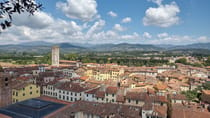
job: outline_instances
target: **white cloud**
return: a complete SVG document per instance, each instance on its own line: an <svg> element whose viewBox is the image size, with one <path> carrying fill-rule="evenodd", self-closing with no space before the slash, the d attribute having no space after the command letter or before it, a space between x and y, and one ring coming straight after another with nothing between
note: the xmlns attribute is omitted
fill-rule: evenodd
<svg viewBox="0 0 210 118"><path fill-rule="evenodd" d="M4 44L7 43L11 44L12 43L14 44L26 41L38 41L42 40L52 42L57 42L68 41L72 39L82 39L83 37L83 32L82 34L83 27L77 24L76 22L72 21L67 21L60 19L55 19L46 13L42 12L38 13L38 12L33 15L35 16L30 16L29 18L25 18L23 21L25 22L19 22L21 21L20 19L21 17L13 17L15 18L15 22L12 27L2 32L0 39L0 44ZM24 17L29 17L25 14L21 16ZM7 37L7 39L3 38L6 37Z"/></svg>
<svg viewBox="0 0 210 118"><path fill-rule="evenodd" d="M117 43L121 41L122 42L128 40L135 40L140 36L136 33L130 34L119 34L118 30L119 31L123 31L126 29L125 28L118 24L116 26L116 30L110 30L104 31L104 26L105 28L106 23L104 20L100 19L94 22L93 24L88 22L83 23L82 22L80 26L77 22L73 21L67 21L60 19L56 19L44 12L40 13L36 13L33 17L24 19L24 22L20 22L20 17L17 17L17 21L12 27L5 30L1 33L0 42L0 44L15 44L23 42L38 41L44 41L56 43L66 42L73 43L87 43L85 42L92 43ZM31 26L34 22L36 25ZM27 17L29 16L25 16L23 17Z"/></svg>
<svg viewBox="0 0 210 118"><path fill-rule="evenodd" d="M161 5L163 0L147 0L155 3L158 5Z"/></svg>
<svg viewBox="0 0 210 118"><path fill-rule="evenodd" d="M127 29L123 27L119 24L115 24L113 28L114 30L119 31L125 31Z"/></svg>
<svg viewBox="0 0 210 118"><path fill-rule="evenodd" d="M163 38L168 37L168 33L161 33L156 36L159 38Z"/></svg>
<svg viewBox="0 0 210 118"><path fill-rule="evenodd" d="M93 23L87 22L79 24L74 21L68 21L60 19L55 19L50 15L44 12L37 13L33 16L28 17L25 13L20 16L15 16L14 23L12 27L5 30L1 33L0 44L15 44L23 42L36 41L44 41L56 43L64 42L75 43L93 43L97 44L104 43L121 43L125 42L130 43L141 43L164 44L185 44L203 42L210 42L210 38L206 36L193 37L186 35L182 36L178 35L173 35L166 33L161 33L153 36L147 32L145 32L142 34L138 34L137 32L125 34L127 32L119 32L127 29L119 24L115 24L112 29L105 30L106 21L99 19ZM152 40L143 40L147 38L152 38ZM24 18L21 21L21 17Z"/></svg>
<svg viewBox="0 0 210 118"><path fill-rule="evenodd" d="M206 36L202 36L198 38L198 41L202 43L209 42L210 42L210 39Z"/></svg>
<svg viewBox="0 0 210 118"><path fill-rule="evenodd" d="M123 21L120 22L124 23L128 23L132 21L133 20L129 17L127 17L121 20Z"/></svg>
<svg viewBox="0 0 210 118"><path fill-rule="evenodd" d="M150 33L146 32L144 32L143 35L144 38L148 39L152 38L152 35Z"/></svg>
<svg viewBox="0 0 210 118"><path fill-rule="evenodd" d="M172 3L164 5L160 2L162 2L162 0L151 0L154 2L159 6L157 8L153 8L151 7L147 9L145 13L145 17L143 19L143 24L146 26L152 26L165 27L169 27L173 25L178 24L180 19L178 15L179 12L180 14L180 10L178 6L175 2L170 2Z"/></svg>
<svg viewBox="0 0 210 118"><path fill-rule="evenodd" d="M103 20L98 20L100 21L96 21L92 27L87 31L87 36L86 34L87 38L91 37L94 33L96 33L101 30L104 26L105 25L105 21Z"/></svg>
<svg viewBox="0 0 210 118"><path fill-rule="evenodd" d="M56 3L56 7L62 11L67 17L74 19L78 19L84 21L89 21L95 19L97 16L98 18L97 11L97 2L94 0L68 0L65 2L58 2Z"/></svg>
<svg viewBox="0 0 210 118"><path fill-rule="evenodd" d="M117 17L118 16L117 13L113 12L114 11L109 11L107 14L112 17Z"/></svg>
<svg viewBox="0 0 210 118"><path fill-rule="evenodd" d="M14 14L13 21L14 21L13 23L18 26L27 26L31 28L35 28L39 29L47 27L53 23L54 23L54 19L48 14L44 12L35 12L35 14L33 15L28 14L30 13Z"/></svg>
<svg viewBox="0 0 210 118"><path fill-rule="evenodd" d="M140 37L138 33L134 32L133 34L129 35L122 35L121 38L124 39L139 39Z"/></svg>
<svg viewBox="0 0 210 118"><path fill-rule="evenodd" d="M210 42L210 38L209 38L206 36L197 37L193 37L188 35L182 35L184 36L178 35L170 35L167 33L160 33L162 34L157 34L157 37L153 39L155 40L147 40L147 43L156 44L169 44L178 45L182 45L196 43L201 43L201 42L203 43Z"/></svg>
<svg viewBox="0 0 210 118"><path fill-rule="evenodd" d="M143 35L144 38L148 39L152 38L152 35L150 33L146 32L144 32Z"/></svg>

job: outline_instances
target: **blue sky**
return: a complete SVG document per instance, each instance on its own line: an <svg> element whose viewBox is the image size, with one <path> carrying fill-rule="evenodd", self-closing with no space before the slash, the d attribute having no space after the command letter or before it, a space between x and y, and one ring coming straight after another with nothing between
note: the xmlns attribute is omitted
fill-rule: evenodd
<svg viewBox="0 0 210 118"><path fill-rule="evenodd" d="M16 15L14 25L12 28L7 30L2 33L4 37L9 37L5 39L0 38L0 43L4 44L13 43L17 43L33 41L62 42L77 43L91 43L95 44L108 43L129 43L152 44L173 44L175 45L182 44L201 43L210 42L210 13L209 15L210 7L209 8L210 0L38 0L43 4L44 8L42 11L29 18L28 14Z"/></svg>

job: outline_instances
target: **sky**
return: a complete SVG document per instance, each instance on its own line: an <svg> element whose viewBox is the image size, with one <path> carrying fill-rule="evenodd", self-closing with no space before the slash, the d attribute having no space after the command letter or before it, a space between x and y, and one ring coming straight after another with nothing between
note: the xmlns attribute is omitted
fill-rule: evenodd
<svg viewBox="0 0 210 118"><path fill-rule="evenodd" d="M115 43L148 44L159 44L182 45L196 43L203 43L210 42L210 0L38 0L37 2L43 3L43 9L32 16L26 13L20 14L15 14L13 20L13 26L0 34L0 44L14 44L26 42L43 41L55 43L60 43L65 42L72 43L95 44Z"/></svg>

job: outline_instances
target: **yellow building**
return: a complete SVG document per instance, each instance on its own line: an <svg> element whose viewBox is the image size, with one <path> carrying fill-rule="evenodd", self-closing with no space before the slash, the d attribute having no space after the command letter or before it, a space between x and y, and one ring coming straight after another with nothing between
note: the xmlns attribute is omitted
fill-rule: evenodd
<svg viewBox="0 0 210 118"><path fill-rule="evenodd" d="M118 68L114 67L116 68L112 67L95 67L90 68L87 68L86 73L85 71L85 75L91 77L89 78L94 78L94 79L102 81L112 79L112 80L116 80L118 79L120 75L124 73L124 69L119 67Z"/></svg>
<svg viewBox="0 0 210 118"><path fill-rule="evenodd" d="M15 85L12 90L12 103L14 103L29 99L39 97L40 95L40 87L34 84L28 83L20 83L16 85Z"/></svg>

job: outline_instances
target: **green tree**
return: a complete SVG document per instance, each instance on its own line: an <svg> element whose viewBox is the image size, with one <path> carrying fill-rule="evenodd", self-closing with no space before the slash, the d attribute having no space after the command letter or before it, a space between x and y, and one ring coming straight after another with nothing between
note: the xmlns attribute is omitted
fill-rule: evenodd
<svg viewBox="0 0 210 118"><path fill-rule="evenodd" d="M3 72L4 71L1 65L0 66L0 72Z"/></svg>
<svg viewBox="0 0 210 118"><path fill-rule="evenodd" d="M11 26L12 22L12 20L13 14L18 13L20 14L26 12L30 14L31 15L33 15L35 11L39 10L40 9L42 5L41 4L37 4L35 0L4 0L0 2L0 20L1 18L0 26L2 30L3 28L3 30Z"/></svg>
<svg viewBox="0 0 210 118"><path fill-rule="evenodd" d="M210 66L210 55L205 62L206 67L207 66Z"/></svg>
<svg viewBox="0 0 210 118"><path fill-rule="evenodd" d="M177 60L174 62L177 63L187 64L187 59L185 58L181 58Z"/></svg>
<svg viewBox="0 0 210 118"><path fill-rule="evenodd" d="M209 90L210 90L210 82L205 82L207 83L203 84L203 88Z"/></svg>
<svg viewBox="0 0 210 118"><path fill-rule="evenodd" d="M182 92L182 94L184 94L187 98L187 99L191 101L196 100L199 96L198 92L196 91L198 90L192 90L194 91L190 91Z"/></svg>

